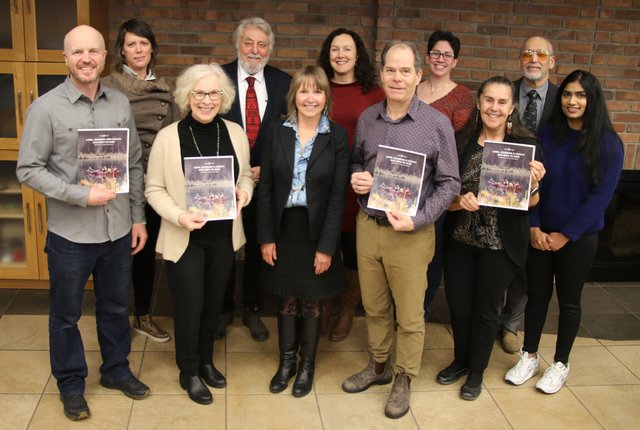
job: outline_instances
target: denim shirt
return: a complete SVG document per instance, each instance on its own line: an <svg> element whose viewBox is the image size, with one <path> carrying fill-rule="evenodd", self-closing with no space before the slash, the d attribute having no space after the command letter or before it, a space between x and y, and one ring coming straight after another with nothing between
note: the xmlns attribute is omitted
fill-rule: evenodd
<svg viewBox="0 0 640 430"><path fill-rule="evenodd" d="M285 121L283 126L292 128L295 132L295 152L292 183L291 189L285 206L286 208L297 207L307 207L307 202L306 189L305 185L306 181L306 175L308 164L312 151L314 143L318 133L326 134L330 132L330 124L327 116L323 114L320 119L317 129L317 133L307 142L303 149L299 138L297 122L289 120Z"/></svg>

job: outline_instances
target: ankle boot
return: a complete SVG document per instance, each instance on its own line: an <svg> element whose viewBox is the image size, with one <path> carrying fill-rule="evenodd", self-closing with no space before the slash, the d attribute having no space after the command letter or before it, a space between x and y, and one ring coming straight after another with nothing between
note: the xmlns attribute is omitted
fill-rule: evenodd
<svg viewBox="0 0 640 430"><path fill-rule="evenodd" d="M340 306L338 316L329 336L329 340L337 342L346 339L351 331L355 310L361 298L360 288L357 271L344 268L346 282L346 286L340 297Z"/></svg>
<svg viewBox="0 0 640 430"><path fill-rule="evenodd" d="M300 339L300 363L297 375L293 386L292 393L294 397L302 397L306 395L310 392L312 387L315 369L315 360L320 332L322 315L318 317L302 318L301 322Z"/></svg>
<svg viewBox="0 0 640 430"><path fill-rule="evenodd" d="M298 316L283 316L278 313L278 324L279 346L280 353L279 366L275 374L271 380L269 387L270 392L274 393L278 393L287 388L288 382L296 373L296 356L298 349L297 329L298 321Z"/></svg>

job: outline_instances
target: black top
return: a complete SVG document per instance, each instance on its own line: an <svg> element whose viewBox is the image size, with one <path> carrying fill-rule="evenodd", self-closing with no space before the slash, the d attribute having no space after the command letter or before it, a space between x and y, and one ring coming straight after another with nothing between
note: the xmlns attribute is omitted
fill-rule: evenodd
<svg viewBox="0 0 640 430"><path fill-rule="evenodd" d="M178 133L180 144L181 158L189 157L210 156L234 156L234 183L237 183L237 177L239 169L239 165L226 124L219 116L214 117L213 121L207 124L203 124L197 121L190 114L178 123ZM209 241L222 238L226 235L231 235L232 224L232 220L208 221L202 229L192 231L190 235L190 239L209 242ZM220 132L220 139L219 153L217 153L218 129L218 125ZM196 141L201 154L198 151L194 142L194 136ZM190 126L193 131L193 138L189 129ZM184 162L182 168L184 175Z"/></svg>
<svg viewBox="0 0 640 430"><path fill-rule="evenodd" d="M504 249L511 260L520 268L524 268L526 264L527 252L530 237L528 211L509 209L497 208L498 225L499 233ZM464 172L471 157L475 144L480 136L477 130L468 141L460 157L460 170L461 174ZM458 222L462 210L449 212L446 218L445 225L445 236L448 240L452 238L453 231ZM514 138L510 136L506 136L504 141L536 145L536 139L531 137L525 138ZM539 151L536 151L536 159L539 160Z"/></svg>

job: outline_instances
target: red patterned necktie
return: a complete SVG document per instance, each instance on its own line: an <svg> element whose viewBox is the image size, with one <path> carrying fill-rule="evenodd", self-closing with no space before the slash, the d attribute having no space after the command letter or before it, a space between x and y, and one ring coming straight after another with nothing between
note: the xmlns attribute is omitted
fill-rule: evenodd
<svg viewBox="0 0 640 430"><path fill-rule="evenodd" d="M248 85L246 94L245 113L245 117L246 133L249 141L250 149L254 147L260 127L260 121L261 123L257 96L254 87L255 77L250 76L246 78Z"/></svg>

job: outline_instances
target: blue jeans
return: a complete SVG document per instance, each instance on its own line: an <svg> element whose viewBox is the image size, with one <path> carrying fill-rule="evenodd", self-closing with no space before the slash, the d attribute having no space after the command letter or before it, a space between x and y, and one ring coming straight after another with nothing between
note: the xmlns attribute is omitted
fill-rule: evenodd
<svg viewBox="0 0 640 430"><path fill-rule="evenodd" d="M128 294L130 286L131 262L131 234L111 242L85 244L72 242L52 232L48 232L45 249L48 258L50 281L50 310L49 319L50 357L52 373L56 379L61 395L84 394L87 367L82 340L77 324L81 316L82 299L84 287L90 275L94 276L94 291L96 298L96 318L98 337L103 363L100 368L101 377L108 382L118 381L129 378L132 374L129 368L128 356L130 352L130 329L128 315Z"/></svg>

